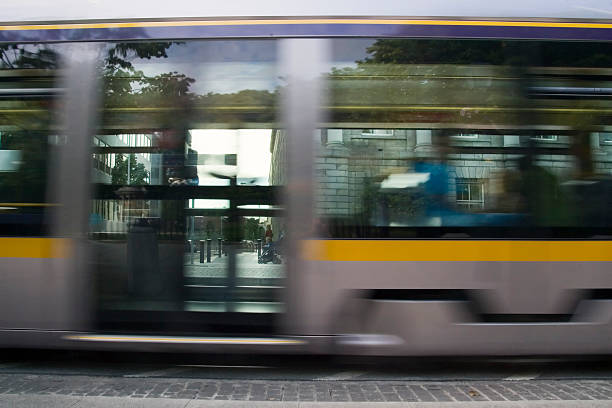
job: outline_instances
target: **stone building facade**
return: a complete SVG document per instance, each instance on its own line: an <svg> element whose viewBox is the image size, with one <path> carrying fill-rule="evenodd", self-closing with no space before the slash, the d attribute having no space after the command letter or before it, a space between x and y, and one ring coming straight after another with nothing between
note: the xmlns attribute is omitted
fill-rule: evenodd
<svg viewBox="0 0 612 408"><path fill-rule="evenodd" d="M529 146L539 148L547 154L536 153L532 158L532 163L552 174L561 183L576 177L578 167L576 157L572 155L571 137L562 135L527 136L510 135L464 134L447 135L437 138L436 130L388 129L329 129L323 132L315 160L315 169L318 186L316 194L316 210L318 215L337 218L353 216L360 213L364 204L364 189L373 182L382 187L386 181L394 179L393 175L414 175L416 162L444 162L448 171L446 194L447 202L466 209L495 211L507 204L500 202L499 187L504 173L519 169L520 149ZM612 176L612 133L591 133L589 137L591 159L595 176ZM445 142L445 146L439 145L440 140Z"/></svg>

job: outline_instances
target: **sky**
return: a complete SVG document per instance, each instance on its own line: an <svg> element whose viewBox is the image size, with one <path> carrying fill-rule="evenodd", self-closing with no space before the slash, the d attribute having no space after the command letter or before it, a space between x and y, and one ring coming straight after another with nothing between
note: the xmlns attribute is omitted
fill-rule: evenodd
<svg viewBox="0 0 612 408"><path fill-rule="evenodd" d="M192 140L191 147L200 154L211 154L215 155L230 154L237 154L237 166L217 165L198 165L198 171L199 185L228 185L228 180L214 177L211 172L229 175L236 175L239 181L243 179L255 179L255 185L268 185L268 179L271 159L270 144L272 129L240 129L236 130L212 129L194 129L190 131ZM195 208L228 208L230 202L226 200L195 200Z"/></svg>

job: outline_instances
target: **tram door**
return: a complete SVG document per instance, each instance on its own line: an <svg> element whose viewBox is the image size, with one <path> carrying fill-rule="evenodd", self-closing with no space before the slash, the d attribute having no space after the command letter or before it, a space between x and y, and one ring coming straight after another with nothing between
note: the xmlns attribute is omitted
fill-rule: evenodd
<svg viewBox="0 0 612 408"><path fill-rule="evenodd" d="M280 299L285 273L283 241L286 230L281 199L285 172L285 132L278 127L276 109L279 90L283 85L277 71L277 45L273 40L196 40L198 41L105 44L99 60L103 75L103 115L93 140L92 172L93 192L90 220L90 239L93 247L99 329L126 331L212 333L266 332L273 329L277 316L284 310Z"/></svg>

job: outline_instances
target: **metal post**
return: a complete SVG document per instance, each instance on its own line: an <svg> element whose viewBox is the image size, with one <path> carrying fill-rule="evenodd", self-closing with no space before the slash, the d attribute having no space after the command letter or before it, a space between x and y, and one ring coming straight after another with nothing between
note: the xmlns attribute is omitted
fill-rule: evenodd
<svg viewBox="0 0 612 408"><path fill-rule="evenodd" d="M205 240L201 240L199 241L200 247L200 263L204 263Z"/></svg>
<svg viewBox="0 0 612 408"><path fill-rule="evenodd" d="M189 240L190 261L190 264L193 265L194 263L194 258L195 248L196 248L194 240Z"/></svg>
<svg viewBox="0 0 612 408"><path fill-rule="evenodd" d="M257 239L257 251L258 259L261 255L262 243L262 241L261 239Z"/></svg>
<svg viewBox="0 0 612 408"><path fill-rule="evenodd" d="M222 245L224 254L226 255L224 256L228 256L227 243L227 241L225 240L223 240L223 244Z"/></svg>
<svg viewBox="0 0 612 408"><path fill-rule="evenodd" d="M207 239L207 247L206 251L207 263L210 263L211 261L212 242L212 239Z"/></svg>
<svg viewBox="0 0 612 408"><path fill-rule="evenodd" d="M221 257L222 255L222 239L220 238L218 238L218 256Z"/></svg>

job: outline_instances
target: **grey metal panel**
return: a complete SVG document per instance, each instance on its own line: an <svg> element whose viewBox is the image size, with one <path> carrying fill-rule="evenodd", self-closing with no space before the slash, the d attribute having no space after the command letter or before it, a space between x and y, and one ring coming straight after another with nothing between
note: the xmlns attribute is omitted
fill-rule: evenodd
<svg viewBox="0 0 612 408"><path fill-rule="evenodd" d="M371 301L372 307L359 331L345 337L352 342L345 342L342 337L338 339L339 347L334 348L338 353L380 355L542 355L565 354L607 354L612 352L612 344L609 340L612 335L612 325L587 322L581 323L517 324L510 323L500 324L486 324L470 322L462 322L465 316L465 306L458 302L441 302L437 301L417 302ZM359 345L358 338L380 333L402 339L394 344L373 344Z"/></svg>
<svg viewBox="0 0 612 408"><path fill-rule="evenodd" d="M91 141L88 131L95 103L92 80L94 55L86 45L59 47L62 64L68 69L62 72L61 82L66 92L59 106L56 118L62 117L60 127L66 137L57 140L68 142L50 151L46 201L62 204L47 212L52 226L51 237L71 238L77 244L86 231L89 203L88 188L89 184L88 173L91 157L88 151ZM71 247L71 256L64 258L3 258L0 270L0 327L14 329L54 330L87 326L81 323L90 316L84 302L87 292L83 284L88 275L86 266L87 260L85 250L79 244ZM22 336L23 345L30 337ZM0 338L0 343L6 339Z"/></svg>
<svg viewBox="0 0 612 408"><path fill-rule="evenodd" d="M318 289L306 290L304 279L311 272L308 268L311 264L304 262L297 256L299 251L298 245L301 240L308 238L312 234L314 223L314 200L313 196L314 184L313 158L314 154L314 136L317 124L321 122L321 108L323 81L322 73L325 69L325 62L329 60L330 45L328 40L302 39L280 40L280 61L282 74L287 80L288 84L282 97L282 124L288 135L287 153L288 157L287 181L286 190L288 254L287 273L287 287L285 301L287 306L284 327L289 333L301 333L305 324L303 307L305 294Z"/></svg>
<svg viewBox="0 0 612 408"><path fill-rule="evenodd" d="M446 0L433 0L424 2L388 0L383 1L355 0L337 0L333 1L317 0L306 2L289 2L281 0L240 1L222 2L206 2L205 8L200 0L179 0L171 2L154 2L139 0L134 0L127 2L119 0L91 1L57 0L52 3L42 0L12 0L3 3L3 21L40 21L96 19L185 17L220 16L340 16L344 15L363 16L473 16L496 17L605 18L610 18L612 11L609 1L599 0L583 1L559 0L555 1L549 0L537 2L526 0L518 0L511 2L488 2L480 0L466 0L459 2L450 2Z"/></svg>
<svg viewBox="0 0 612 408"><path fill-rule="evenodd" d="M21 329L56 329L67 325L67 310L64 300L72 297L64 270L64 259L7 258L3 258L0 273L0 328ZM0 334L0 344L2 344L2 339Z"/></svg>
<svg viewBox="0 0 612 408"><path fill-rule="evenodd" d="M582 289L612 288L612 276L609 263L601 262L318 262L317 269L325 271L324 275L332 282L337 282L339 289L471 289L487 313L541 314L564 313L575 304L583 294Z"/></svg>
<svg viewBox="0 0 612 408"><path fill-rule="evenodd" d="M55 298L57 307L65 312L64 324L56 329L87 329L93 314L90 305L92 293L89 248L87 241L88 221L90 211L91 187L90 178L93 128L97 115L98 101L96 68L99 44L70 44L64 56L65 75L62 79L65 98L61 115L63 122L61 128L64 134L66 143L59 147L59 152L50 165L50 178L53 182L49 202L59 203L51 221L51 236L70 239L70 256L55 264L56 272L67 288L63 295L50 290L47 296Z"/></svg>
<svg viewBox="0 0 612 408"><path fill-rule="evenodd" d="M341 339L334 352L354 354L449 355L603 353L612 353L612 345L609 341L612 331L612 301L583 299L588 289L612 288L612 277L609 263L601 262L313 262L307 268L311 273L302 277L304 291L310 295L304 299L302 318L309 322L303 334L316 335L352 334L345 345ZM484 323L473 312L472 306L466 301L371 300L367 298L367 289L468 289L483 314L574 314L569 323ZM400 339L400 344L385 344L375 339L367 345L358 345L368 341L354 340L363 337L384 335Z"/></svg>

